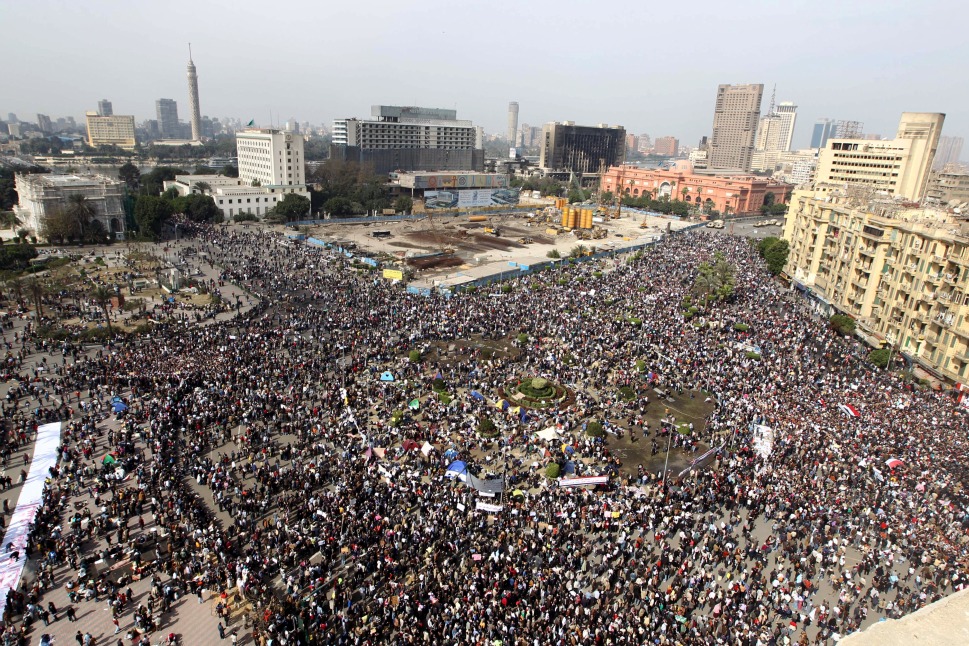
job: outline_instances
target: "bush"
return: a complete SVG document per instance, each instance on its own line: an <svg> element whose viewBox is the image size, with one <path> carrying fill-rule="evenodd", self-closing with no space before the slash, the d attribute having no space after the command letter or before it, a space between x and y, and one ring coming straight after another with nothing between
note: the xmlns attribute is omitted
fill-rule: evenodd
<svg viewBox="0 0 969 646"><path fill-rule="evenodd" d="M635 366L636 366L637 371L642 372L646 372L647 366L646 362L645 361L640 359L641 360L636 360Z"/></svg>
<svg viewBox="0 0 969 646"><path fill-rule="evenodd" d="M37 335L42 338L45 338L57 341L62 341L68 339L70 336L70 332L63 328L51 326L42 326L37 331Z"/></svg>
<svg viewBox="0 0 969 646"><path fill-rule="evenodd" d="M477 287L473 285L468 287L463 290L467 293L472 294L476 292L477 291Z"/></svg>
<svg viewBox="0 0 969 646"><path fill-rule="evenodd" d="M751 360L758 361L761 359L761 355L755 352L751 351L750 351L746 353L746 357Z"/></svg>
<svg viewBox="0 0 969 646"><path fill-rule="evenodd" d="M638 327L642 325L642 320L636 317L629 317L628 316L627 321L635 327Z"/></svg>
<svg viewBox="0 0 969 646"><path fill-rule="evenodd" d="M592 421L587 424L585 432L587 436L597 438L602 437L606 434L600 422Z"/></svg>
<svg viewBox="0 0 969 646"><path fill-rule="evenodd" d="M138 325L132 330L132 334L140 335L144 335L150 333L153 329L154 325L150 322L146 322Z"/></svg>
<svg viewBox="0 0 969 646"><path fill-rule="evenodd" d="M113 334L106 327L102 328L98 328L89 328L80 333L79 337L82 342L95 342L106 341L112 338Z"/></svg>
<svg viewBox="0 0 969 646"><path fill-rule="evenodd" d="M619 393L622 399L628 402L636 399L636 395L635 391L630 385L625 385L619 388Z"/></svg>
<svg viewBox="0 0 969 646"><path fill-rule="evenodd" d="M404 410L395 410L392 415L390 423L394 428L398 427L401 423L403 419L404 415Z"/></svg>
<svg viewBox="0 0 969 646"><path fill-rule="evenodd" d="M561 469L560 465L557 463L550 463L546 468L545 474L548 479L556 479L560 476Z"/></svg>
<svg viewBox="0 0 969 646"><path fill-rule="evenodd" d="M234 216L233 219L236 222L253 222L259 220L254 214L246 212L248 213L241 213Z"/></svg>
<svg viewBox="0 0 969 646"><path fill-rule="evenodd" d="M839 314L834 314L829 320L830 327L834 330L844 335L850 335L854 333L856 326L855 320L848 316Z"/></svg>
<svg viewBox="0 0 969 646"><path fill-rule="evenodd" d="M511 285L506 283L501 286L501 293L506 294L510 293L512 291L512 287Z"/></svg>
<svg viewBox="0 0 969 646"><path fill-rule="evenodd" d="M593 272L593 276L596 278L601 278L603 274L603 272L599 270L597 270Z"/></svg>
<svg viewBox="0 0 969 646"><path fill-rule="evenodd" d="M735 323L733 327L734 330L740 332L745 332L749 331L750 327L749 325L742 323Z"/></svg>
<svg viewBox="0 0 969 646"><path fill-rule="evenodd" d="M450 404L453 398L446 392L440 391L436 394L438 394L439 402L446 406Z"/></svg>
<svg viewBox="0 0 969 646"><path fill-rule="evenodd" d="M553 249L547 253L547 257L553 259L557 259L561 258L561 254L560 253L557 249Z"/></svg>
<svg viewBox="0 0 969 646"><path fill-rule="evenodd" d="M420 362L422 356L420 350L415 349L410 351L409 355L409 359L411 363L416 363Z"/></svg>
<svg viewBox="0 0 969 646"><path fill-rule="evenodd" d="M879 368L887 368L891 355L891 350L888 348L880 348L872 351L868 357L869 361Z"/></svg>
<svg viewBox="0 0 969 646"><path fill-rule="evenodd" d="M543 399L551 396L555 393L555 389L545 378L537 377L532 379L523 381L518 387L519 392L532 399Z"/></svg>
<svg viewBox="0 0 969 646"><path fill-rule="evenodd" d="M445 391L446 386L444 380L441 378L435 378L432 383L432 390L439 393Z"/></svg>
<svg viewBox="0 0 969 646"><path fill-rule="evenodd" d="M517 340L519 344L523 344L523 345L527 343L529 339L529 337L526 333L522 332L517 336Z"/></svg>
<svg viewBox="0 0 969 646"><path fill-rule="evenodd" d="M482 417L479 421L477 431L480 436L490 438L495 437L500 433L494 423L490 418Z"/></svg>

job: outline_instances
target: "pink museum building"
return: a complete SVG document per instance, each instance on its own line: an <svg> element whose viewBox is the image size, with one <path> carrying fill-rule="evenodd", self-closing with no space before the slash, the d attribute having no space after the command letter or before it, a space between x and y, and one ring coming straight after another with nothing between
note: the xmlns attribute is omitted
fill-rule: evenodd
<svg viewBox="0 0 969 646"><path fill-rule="evenodd" d="M655 199L667 196L672 199L685 201L704 210L716 210L723 214L746 214L759 213L762 205L766 203L788 203L793 186L748 174L718 174L696 173L690 161L677 161L668 169L646 169L633 166L610 167L602 177L602 190L614 193L621 182L623 194L633 197L648 196Z"/></svg>

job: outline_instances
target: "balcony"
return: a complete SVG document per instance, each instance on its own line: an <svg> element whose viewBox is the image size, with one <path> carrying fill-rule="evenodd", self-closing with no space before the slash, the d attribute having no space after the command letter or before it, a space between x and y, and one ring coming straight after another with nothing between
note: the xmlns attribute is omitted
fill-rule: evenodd
<svg viewBox="0 0 969 646"><path fill-rule="evenodd" d="M925 282L930 283L937 284L941 281L941 277L937 274L927 274L924 278Z"/></svg>
<svg viewBox="0 0 969 646"><path fill-rule="evenodd" d="M901 241L896 240L891 242L891 246L893 249L900 250L902 249L902 245Z"/></svg>
<svg viewBox="0 0 969 646"><path fill-rule="evenodd" d="M876 248L872 247L859 247L858 252L860 254L868 256L874 256L876 252Z"/></svg>

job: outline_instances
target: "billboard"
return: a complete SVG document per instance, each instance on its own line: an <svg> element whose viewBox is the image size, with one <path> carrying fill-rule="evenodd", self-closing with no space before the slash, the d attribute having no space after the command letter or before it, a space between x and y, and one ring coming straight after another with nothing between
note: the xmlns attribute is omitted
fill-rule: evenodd
<svg viewBox="0 0 969 646"><path fill-rule="evenodd" d="M451 209L456 208L461 209L500 206L517 206L519 199L520 191L516 189L470 189L466 190L434 191L424 191L425 209Z"/></svg>
<svg viewBox="0 0 969 646"><path fill-rule="evenodd" d="M413 174L401 173L399 180L402 187L418 189L440 189L489 188L503 188L508 186L508 176L503 174L468 173L456 174L437 173L419 174Z"/></svg>
<svg viewBox="0 0 969 646"><path fill-rule="evenodd" d="M400 270L387 269L383 269L382 276L383 274L383 278L393 280L403 280L403 275Z"/></svg>

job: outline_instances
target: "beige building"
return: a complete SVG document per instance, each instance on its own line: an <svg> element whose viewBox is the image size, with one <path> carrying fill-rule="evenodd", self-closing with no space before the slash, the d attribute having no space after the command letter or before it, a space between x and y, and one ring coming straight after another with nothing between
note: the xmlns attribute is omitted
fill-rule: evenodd
<svg viewBox="0 0 969 646"><path fill-rule="evenodd" d="M15 176L16 188L20 200L13 210L26 228L38 235L42 236L47 218L70 205L72 197L83 196L86 205L93 209L94 219L100 222L106 233L123 240L125 227L125 214L124 210L125 184L119 180L99 175L19 174Z"/></svg>
<svg viewBox="0 0 969 646"><path fill-rule="evenodd" d="M907 206L900 200L883 197L870 201L849 189L795 191L782 236L792 244L786 270L796 288L807 293L818 309L828 315L840 311L855 318L859 335L875 346L884 343L943 378L964 383L969 377L969 218L942 210Z"/></svg>
<svg viewBox="0 0 969 646"><path fill-rule="evenodd" d="M969 169L951 165L944 170L936 173L932 173L927 190L927 196L939 201L942 205L959 206L965 203L969 203ZM963 208L963 212L967 211Z"/></svg>
<svg viewBox="0 0 969 646"><path fill-rule="evenodd" d="M755 137L758 129L763 91L763 84L747 84L743 85L718 85L715 110L709 149L709 168L714 169L737 169L750 172L755 145Z"/></svg>
<svg viewBox="0 0 969 646"><path fill-rule="evenodd" d="M102 145L111 145L130 150L135 148L136 144L134 115L115 115L103 116L91 111L86 113L88 146L95 147Z"/></svg>
<svg viewBox="0 0 969 646"><path fill-rule="evenodd" d="M914 201L920 200L924 195L945 116L940 113L902 113L895 140L875 141L858 138L831 138L820 153L815 179L815 187L824 190L855 186L868 190L872 193L881 192L891 197L901 197Z"/></svg>

